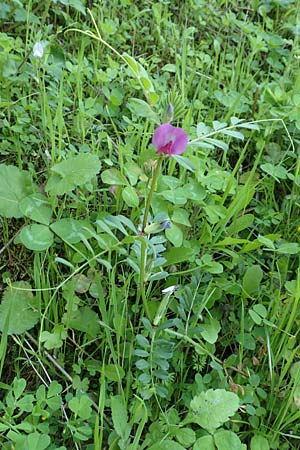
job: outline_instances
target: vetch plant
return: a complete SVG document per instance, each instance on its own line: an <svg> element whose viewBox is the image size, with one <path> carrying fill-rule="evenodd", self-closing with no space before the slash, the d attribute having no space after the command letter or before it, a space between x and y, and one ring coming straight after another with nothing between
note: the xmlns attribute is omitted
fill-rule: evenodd
<svg viewBox="0 0 300 450"><path fill-rule="evenodd" d="M156 167L154 172L150 189L147 199L143 220L142 229L142 234L144 234L147 223L147 217L149 212L152 196L155 188L161 165L163 157L163 153L165 153L169 156L182 154L185 150L188 144L188 136L186 132L181 128L177 128L168 123L166 123L159 126L155 131L152 139L152 143L157 149L157 153L161 154L157 162Z"/></svg>
<svg viewBox="0 0 300 450"><path fill-rule="evenodd" d="M146 282L145 271L147 255L146 248L146 240L143 238L147 224L147 219L151 203L153 193L155 189L163 158L164 152L169 156L182 154L186 149L188 142L188 134L181 128L177 128L168 123L166 123L159 126L155 131L152 139L152 143L157 149L157 153L161 155L157 161L151 183L150 190L147 197L144 213L141 233L142 237L141 242L140 278L140 289L144 307L148 318L150 319L150 314L145 292L145 284Z"/></svg>

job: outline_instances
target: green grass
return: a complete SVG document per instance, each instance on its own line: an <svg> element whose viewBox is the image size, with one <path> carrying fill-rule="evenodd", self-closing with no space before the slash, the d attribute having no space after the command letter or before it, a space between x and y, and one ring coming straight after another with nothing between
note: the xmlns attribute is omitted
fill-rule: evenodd
<svg viewBox="0 0 300 450"><path fill-rule="evenodd" d="M2 449L71 450L125 450L190 449L291 450L299 448L300 387L299 368L299 154L299 1L255 2L248 6L236 1L135 2L131 0L91 2L81 0L36 2L1 2L0 65L0 236L0 258L2 301L0 305L0 361L2 393L0 399L0 441ZM190 143L182 158L163 158L157 180L152 181L158 157L150 141L156 127L165 120L169 103L174 109L172 124L186 129ZM45 47L42 58L34 57L33 48L38 41ZM145 234L141 233L145 210L150 206ZM178 286L172 293L161 292L171 286ZM147 207L151 185L155 188ZM162 228L167 218L172 228Z"/></svg>

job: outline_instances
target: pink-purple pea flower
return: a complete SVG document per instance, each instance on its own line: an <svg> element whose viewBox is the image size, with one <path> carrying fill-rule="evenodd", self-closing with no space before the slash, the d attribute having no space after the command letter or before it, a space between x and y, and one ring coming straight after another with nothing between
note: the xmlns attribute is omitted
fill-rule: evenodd
<svg viewBox="0 0 300 450"><path fill-rule="evenodd" d="M188 142L188 136L186 132L181 128L177 128L168 123L166 123L159 126L155 131L152 139L152 143L157 149L157 153L165 153L169 155L169 156L182 154L185 150L187 146Z"/></svg>

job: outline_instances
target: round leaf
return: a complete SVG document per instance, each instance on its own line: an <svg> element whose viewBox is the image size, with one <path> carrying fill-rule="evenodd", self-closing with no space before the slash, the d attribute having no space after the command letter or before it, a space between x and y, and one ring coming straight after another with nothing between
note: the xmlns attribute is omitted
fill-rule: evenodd
<svg viewBox="0 0 300 450"><path fill-rule="evenodd" d="M239 438L236 434L231 431L227 430L220 430L214 434L214 440L218 450L242 450L242 444Z"/></svg>
<svg viewBox="0 0 300 450"><path fill-rule="evenodd" d="M38 193L36 193L31 195L24 198L20 203L20 209L23 214L33 220L42 224L49 225L52 214L52 209L50 204L46 197Z"/></svg>
<svg viewBox="0 0 300 450"><path fill-rule="evenodd" d="M34 225L26 226L21 230L19 237L20 242L27 248L34 251L43 251L48 249L53 243L53 234L46 225L32 224Z"/></svg>

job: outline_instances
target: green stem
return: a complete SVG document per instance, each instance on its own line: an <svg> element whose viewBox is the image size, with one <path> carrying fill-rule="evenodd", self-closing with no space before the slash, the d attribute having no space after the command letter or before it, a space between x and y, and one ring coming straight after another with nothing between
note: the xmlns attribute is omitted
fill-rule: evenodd
<svg viewBox="0 0 300 450"><path fill-rule="evenodd" d="M151 203L153 193L155 189L156 185L156 183L159 173L163 158L163 154L162 153L157 161L157 162L155 170L153 176L149 193L147 199L144 214L142 226L142 234L144 234L147 223L147 219Z"/></svg>
<svg viewBox="0 0 300 450"><path fill-rule="evenodd" d="M142 234L140 238L141 242L141 248L140 271L140 292L142 299L145 313L149 320L151 320L150 312L146 296L145 287L146 289L146 275L145 271L147 259L147 243L144 236L147 223L147 219L151 204L152 196L156 186L156 184L163 158L163 154L162 153L157 161L155 170L152 178L150 190L147 199L143 219L141 235Z"/></svg>
<svg viewBox="0 0 300 450"><path fill-rule="evenodd" d="M146 289L145 271L147 255L147 245L144 237L142 235L141 240L141 253L140 274L140 291L143 303L144 309L145 312L148 319L151 320L150 312L146 296L145 287Z"/></svg>

